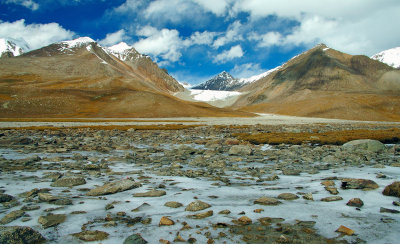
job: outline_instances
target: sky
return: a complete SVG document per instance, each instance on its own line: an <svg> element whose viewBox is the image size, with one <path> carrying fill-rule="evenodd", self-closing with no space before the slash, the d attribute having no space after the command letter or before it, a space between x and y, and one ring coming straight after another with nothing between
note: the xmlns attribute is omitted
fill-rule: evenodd
<svg viewBox="0 0 400 244"><path fill-rule="evenodd" d="M33 50L56 42L88 36L104 46L111 46L122 41L133 46L141 53L149 55L160 67L165 68L179 81L194 84L203 82L223 71L227 71L237 78L245 78L259 74L281 65L294 56L311 48L319 43L324 43L330 47L351 54L361 54L370 56L384 50L400 46L400 0L234 0L57 0L0 0L0 38L11 38L26 41Z"/></svg>

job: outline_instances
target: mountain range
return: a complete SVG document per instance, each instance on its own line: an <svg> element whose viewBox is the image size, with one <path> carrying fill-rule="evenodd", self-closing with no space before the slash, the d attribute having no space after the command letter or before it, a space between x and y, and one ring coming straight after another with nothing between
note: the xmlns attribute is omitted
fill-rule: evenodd
<svg viewBox="0 0 400 244"><path fill-rule="evenodd" d="M252 116L248 113L216 108L204 103L199 103L184 101L174 97L173 93L185 90L182 86L164 70L159 68L149 57L138 53L135 49L123 43L109 48L103 47L90 38L84 37L74 40L57 43L13 57L0 59L0 111L1 117L176 117L207 116Z"/></svg>
<svg viewBox="0 0 400 244"><path fill-rule="evenodd" d="M235 78L225 71L192 89L228 91L239 91L234 97L230 96L225 108L218 108L202 102L194 102L192 96L187 100L181 96L173 96L185 91L184 87L155 63L148 56L141 54L124 42L111 47L103 47L90 38L84 37L73 40L55 43L37 50L29 51L29 47L22 48L10 40L0 39L0 90L0 117L172 117L213 116L254 116L254 113L273 113L289 115L379 121L400 121L400 72L397 65L400 56L397 49L386 50L371 57L343 53L321 44L291 59L287 63L261 74L245 79Z"/></svg>

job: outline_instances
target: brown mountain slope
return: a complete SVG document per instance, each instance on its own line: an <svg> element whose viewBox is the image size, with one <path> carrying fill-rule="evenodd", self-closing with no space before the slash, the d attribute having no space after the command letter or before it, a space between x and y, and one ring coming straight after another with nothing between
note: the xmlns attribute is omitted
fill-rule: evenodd
<svg viewBox="0 0 400 244"><path fill-rule="evenodd" d="M364 120L393 121L400 121L400 72L382 63L372 60L365 56L353 56L330 49L323 45L319 45L288 62L279 69L268 76L242 89L245 93L233 106L247 111L302 116Z"/></svg>
<svg viewBox="0 0 400 244"><path fill-rule="evenodd" d="M134 62L121 60L94 42L87 42L71 47L64 43L57 43L15 58L0 59L0 117L156 117L203 116L250 116L252 114L224 109L218 109L199 103L186 102L173 97L170 93L183 90L182 86L148 58L142 55L136 58Z"/></svg>

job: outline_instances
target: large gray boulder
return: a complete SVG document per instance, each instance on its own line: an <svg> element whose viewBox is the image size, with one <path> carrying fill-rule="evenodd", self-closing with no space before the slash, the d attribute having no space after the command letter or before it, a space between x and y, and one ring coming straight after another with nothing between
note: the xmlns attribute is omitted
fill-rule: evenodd
<svg viewBox="0 0 400 244"><path fill-rule="evenodd" d="M364 150L372 152L379 152L385 150L385 145L379 141L375 140L367 139L362 139L358 140L355 140L348 142L343 145L343 148L349 150Z"/></svg>

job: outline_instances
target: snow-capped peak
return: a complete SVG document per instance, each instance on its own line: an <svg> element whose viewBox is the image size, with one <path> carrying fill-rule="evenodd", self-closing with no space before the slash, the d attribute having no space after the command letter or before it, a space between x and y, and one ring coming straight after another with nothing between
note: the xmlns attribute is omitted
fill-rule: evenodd
<svg viewBox="0 0 400 244"><path fill-rule="evenodd" d="M396 47L396 48L389 49L381 52L372 56L371 59L374 59L387 64L395 68L400 68L400 47Z"/></svg>
<svg viewBox="0 0 400 244"><path fill-rule="evenodd" d="M132 49L132 46L130 46L124 42L120 42L119 44L114 45L110 47L108 47L108 49L114 52L118 53L122 53L127 50Z"/></svg>
<svg viewBox="0 0 400 244"><path fill-rule="evenodd" d="M263 78L267 76L273 72L280 69L283 66L278 66L278 67L271 69L261 74L252 76L248 78L243 78L239 79L239 82L244 84L251 83L252 83Z"/></svg>
<svg viewBox="0 0 400 244"><path fill-rule="evenodd" d="M0 57L4 56L2 55L11 56L18 56L22 54L26 51L30 49L24 40L19 41L10 39L0 38ZM22 45L19 44L22 43Z"/></svg>
<svg viewBox="0 0 400 244"><path fill-rule="evenodd" d="M79 47L86 44L90 43L95 42L94 40L89 37L80 37L79 38L72 40L66 41L60 42L68 47L66 48L72 48Z"/></svg>

